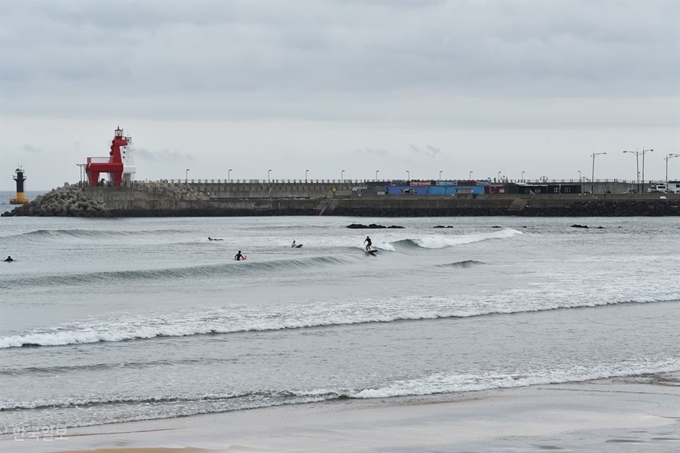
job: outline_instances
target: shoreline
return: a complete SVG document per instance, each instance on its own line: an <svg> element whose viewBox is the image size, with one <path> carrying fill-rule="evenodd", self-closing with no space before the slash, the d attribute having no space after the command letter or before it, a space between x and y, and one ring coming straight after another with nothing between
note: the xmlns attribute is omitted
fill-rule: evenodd
<svg viewBox="0 0 680 453"><path fill-rule="evenodd" d="M572 451L680 451L680 371L570 383L542 385L461 393L363 400L348 400L273 407L186 417L121 423L68 429L66 439L47 441L15 441L12 434L0 436L0 449L8 451L41 451L64 452L90 451L127 453L196 452L292 452L367 452L388 451L417 452L430 449L438 451L538 451L549 450Z"/></svg>

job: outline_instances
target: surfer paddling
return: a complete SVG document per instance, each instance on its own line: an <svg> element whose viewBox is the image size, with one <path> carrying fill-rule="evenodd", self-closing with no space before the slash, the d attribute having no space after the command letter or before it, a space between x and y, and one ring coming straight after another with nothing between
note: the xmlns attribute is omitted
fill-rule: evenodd
<svg viewBox="0 0 680 453"><path fill-rule="evenodd" d="M14 261L11 256L9 256L3 261L6 262L12 262Z"/></svg>

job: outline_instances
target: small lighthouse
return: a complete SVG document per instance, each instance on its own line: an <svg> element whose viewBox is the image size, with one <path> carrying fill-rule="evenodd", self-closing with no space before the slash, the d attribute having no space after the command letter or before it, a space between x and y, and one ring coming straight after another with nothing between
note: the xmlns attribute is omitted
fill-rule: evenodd
<svg viewBox="0 0 680 453"><path fill-rule="evenodd" d="M24 175L24 170L20 167L15 170L15 174L13 179L16 181L16 198L10 199L10 204L26 204L30 202L24 195L24 182L26 179Z"/></svg>

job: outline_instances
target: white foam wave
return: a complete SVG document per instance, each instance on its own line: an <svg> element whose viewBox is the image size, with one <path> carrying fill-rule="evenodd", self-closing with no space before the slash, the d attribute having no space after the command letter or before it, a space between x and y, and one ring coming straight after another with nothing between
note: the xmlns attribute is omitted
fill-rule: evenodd
<svg viewBox="0 0 680 453"><path fill-rule="evenodd" d="M475 299L468 295L464 297L425 297L417 296L336 303L329 301L305 305L279 305L266 308L241 305L193 311L180 311L162 315L130 317L71 323L18 335L0 337L0 349L27 346L56 346L105 342L113 342L161 337L178 337L207 334L222 334L249 331L262 331L407 320L481 316L491 314L503 314L610 305L621 303L647 303L680 300L680 287L664 289L653 285L639 285L636 295L624 292L611 294L603 293L597 299L587 292L580 294L552 288L547 285L543 287L510 290L494 295L481 295Z"/></svg>
<svg viewBox="0 0 680 453"><path fill-rule="evenodd" d="M590 369L578 366L567 370L551 369L540 370L526 375L487 374L483 375L455 374L436 374L418 379L396 381L384 387L372 389L366 389L353 393L351 397L363 399L395 397L400 396L417 396L447 393L476 391L503 388L509 388L583 381L616 377L631 376L653 373L672 372L680 371L680 359L670 359L652 363L636 364L624 363L598 366Z"/></svg>
<svg viewBox="0 0 680 453"><path fill-rule="evenodd" d="M512 229L504 229L490 233L474 233L457 236L435 235L414 239L414 242L421 247L426 248L437 249L452 246L469 244L483 241L491 239L505 239L524 234L520 231Z"/></svg>

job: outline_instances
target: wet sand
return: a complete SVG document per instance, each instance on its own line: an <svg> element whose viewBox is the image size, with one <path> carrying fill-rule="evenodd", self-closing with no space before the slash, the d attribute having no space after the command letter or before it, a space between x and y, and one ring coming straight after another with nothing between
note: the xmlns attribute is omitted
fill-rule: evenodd
<svg viewBox="0 0 680 453"><path fill-rule="evenodd" d="M467 452L509 451L516 452L560 451L577 452L663 452L680 451L680 372L629 378L607 379L577 383L545 385L469 393L370 400L349 400L293 406L286 406L227 413L69 429L65 439L52 441L36 440L15 441L12 434L0 436L0 451L89 451L125 453L198 453L207 451L228 452L421 452L426 451Z"/></svg>

